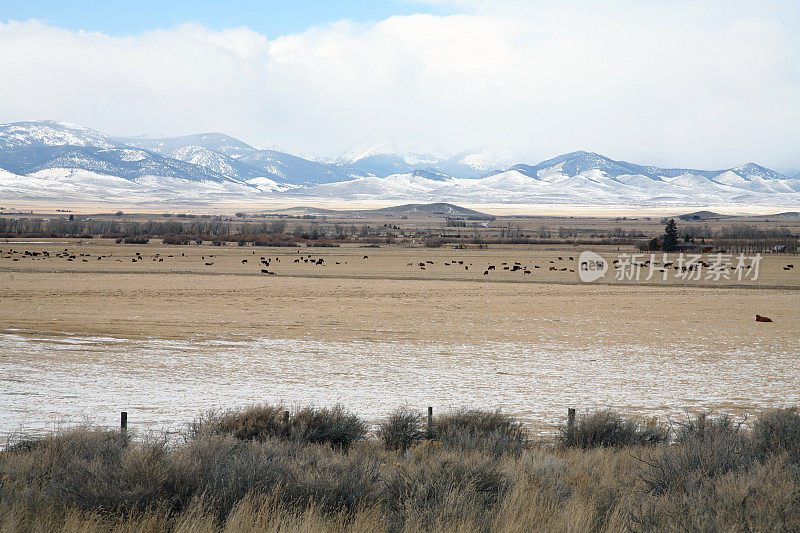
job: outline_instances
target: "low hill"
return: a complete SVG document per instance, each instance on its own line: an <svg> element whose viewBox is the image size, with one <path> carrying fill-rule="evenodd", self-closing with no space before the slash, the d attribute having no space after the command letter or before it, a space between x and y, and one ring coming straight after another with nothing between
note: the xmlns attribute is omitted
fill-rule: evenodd
<svg viewBox="0 0 800 533"><path fill-rule="evenodd" d="M678 219L686 221L693 220L715 220L720 219L731 218L732 216L709 211L698 211L696 212L679 215L677 217Z"/></svg>
<svg viewBox="0 0 800 533"><path fill-rule="evenodd" d="M490 219L495 218L490 215L456 205L447 203L430 203L426 204L408 204L372 210L368 212L378 214L389 214L397 216L402 215L426 215L432 217L464 217Z"/></svg>

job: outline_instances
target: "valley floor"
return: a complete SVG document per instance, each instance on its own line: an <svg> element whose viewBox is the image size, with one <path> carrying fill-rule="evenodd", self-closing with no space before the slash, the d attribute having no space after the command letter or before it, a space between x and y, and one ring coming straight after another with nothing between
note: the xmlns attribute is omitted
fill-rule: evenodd
<svg viewBox="0 0 800 533"><path fill-rule="evenodd" d="M350 405L372 420L404 403L446 409L457 405L504 409L541 432L548 432L570 406L582 410L609 407L666 420L702 410L733 412L800 403L797 391L800 326L800 291L788 289L798 274L780 267L792 257L766 257L762 270L767 288L696 287L671 284L580 284L569 271L549 272L549 260L566 266L573 251L510 249L469 250L377 248L277 249L273 248L102 244L100 240L87 242L0 243L0 249L69 250L77 259L0 259L0 319L3 404L13 406L1 422L0 434L89 419L113 425L120 410L132 410L132 424L171 425L212 406L238 406L265 400ZM503 262L541 265L541 275L500 270ZM309 254L326 266L294 261ZM756 313L774 319L773 323L755 323ZM482 274L489 263L498 267L488 275ZM453 259L474 264L467 271ZM260 258L273 258L266 268ZM262 267L279 275L261 274ZM131 261L138 251L143 260Z"/></svg>

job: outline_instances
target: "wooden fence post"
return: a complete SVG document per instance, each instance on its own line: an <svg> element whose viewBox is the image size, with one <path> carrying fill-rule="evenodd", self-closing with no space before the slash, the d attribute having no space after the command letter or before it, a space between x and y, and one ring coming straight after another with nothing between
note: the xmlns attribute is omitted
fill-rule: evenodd
<svg viewBox="0 0 800 533"><path fill-rule="evenodd" d="M428 406L427 421L427 426L428 438L432 438L433 418L433 410L432 406Z"/></svg>
<svg viewBox="0 0 800 533"><path fill-rule="evenodd" d="M576 409L574 408L568 408L567 430L571 432L574 428L576 413Z"/></svg>
<svg viewBox="0 0 800 533"><path fill-rule="evenodd" d="M120 424L121 432L124 433L127 431L127 412L123 411L124 412L121 412L120 420Z"/></svg>

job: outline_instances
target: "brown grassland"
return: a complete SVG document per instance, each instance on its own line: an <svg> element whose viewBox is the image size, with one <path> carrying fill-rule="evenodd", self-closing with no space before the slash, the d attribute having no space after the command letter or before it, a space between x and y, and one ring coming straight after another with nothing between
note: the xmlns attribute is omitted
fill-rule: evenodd
<svg viewBox="0 0 800 533"><path fill-rule="evenodd" d="M518 422L496 412L461 411L438 416L427 426L419 414L401 409L382 423L377 439L366 439L365 424L344 409L301 409L284 415L281 407L264 405L238 411L210 414L195 423L184 444L169 444L163 439L134 440L119 431L83 428L17 443L0 454L0 531L19 531L609 531L796 531L800 526L800 416L792 409L762 412L748 432L732 419L699 417L669 431L644 421L627 420L607 411L580 418L573 427L563 427L555 441L531 442Z"/></svg>
<svg viewBox="0 0 800 533"><path fill-rule="evenodd" d="M402 409L381 420L377 431L343 408L294 408L287 416L282 406L260 405L234 411L209 413L192 423L180 443L163 436L83 426L29 439L14 438L0 454L0 531L800 531L800 415L792 409L760 410L747 402L745 392L730 403L755 412L747 424L722 416L698 416L672 427L604 411L579 417L574 427L560 427L556 436L542 440L518 421L493 411L455 411L437 415L429 427L421 414ZM153 237L147 244L116 244L113 239L11 238L0 244L0 330L24 334L109 336L133 339L244 338L442 342L474 341L520 343L560 341L580 349L644 339L650 347L682 339L688 348L699 332L708 333L698 348L713 354L738 342L796 355L800 328L800 257L786 254L764 255L757 280L723 280L667 279L616 282L611 269L602 283L582 284L574 270L583 245L492 245L487 248L368 247L353 243L324 248L221 245L168 245ZM609 260L636 251L634 246L591 246ZM755 314L771 317L773 324L755 323ZM800 396L785 397L782 406L799 404Z"/></svg>

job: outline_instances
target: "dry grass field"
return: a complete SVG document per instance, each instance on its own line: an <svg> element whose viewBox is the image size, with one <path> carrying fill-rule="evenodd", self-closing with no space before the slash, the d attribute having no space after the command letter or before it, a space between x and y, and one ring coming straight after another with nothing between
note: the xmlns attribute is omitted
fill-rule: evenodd
<svg viewBox="0 0 800 533"><path fill-rule="evenodd" d="M641 268L641 281L615 281L613 269L598 283L581 283L575 270L579 249L562 251L510 246L462 250L395 247L285 248L214 246L118 245L102 239L78 241L58 240L0 243L0 294L4 302L14 302L0 308L0 326L30 331L100 335L181 337L189 334L213 337L232 334L294 336L323 339L456 340L462 338L510 342L569 335L579 343L599 334L610 344L642 335L686 338L699 329L713 331L719 342L727 343L745 329L764 333L779 342L800 338L800 292L800 262L787 255L763 256L757 281L748 277L717 280L678 278L674 269L665 276L660 270L647 282L648 268ZM755 313L774 318L772 326L753 323ZM611 262L618 252L601 249L601 254ZM49 251L49 257L24 255L25 251L40 253ZM503 270L520 262L523 270ZM785 265L796 263L796 269L784 270Z"/></svg>
<svg viewBox="0 0 800 533"><path fill-rule="evenodd" d="M793 255L764 255L757 279L730 280L682 279L656 269L654 279L615 280L613 268L600 282L582 283L575 272L582 247L498 245L460 249L344 244L340 247L286 248L222 245L115 244L112 240L44 238L0 242L0 431L11 447L0 453L0 530L56 531L636 531L733 530L745 523L752 531L796 530L798 512L795 444L800 420L792 410L773 416L763 410L799 404L800 261ZM385 417L403 404L418 411L433 405L438 433L412 433L408 452L391 450L408 429L405 419ZM576 433L556 432L569 406L579 409ZM202 415L212 409L242 408L264 402L279 406L221 415ZM594 247L609 263L634 248ZM323 413L336 403L351 407L362 419ZM130 413L130 434L101 428L117 425L122 409ZM724 418L695 418L706 412L736 416L733 425ZM455 424L461 407L480 409ZM627 422L603 413L606 408L626 413ZM359 441L341 448L349 431L357 433ZM495 408L514 416L516 422L498 420ZM758 415L737 430L744 412ZM325 417L345 427L325 429ZM771 317L772 323L755 322L755 314ZM95 428L73 429L86 420ZM301 406L323 408L321 416ZM673 444L662 441L668 427Z"/></svg>
<svg viewBox="0 0 800 533"><path fill-rule="evenodd" d="M764 256L758 282L679 281L580 283L574 269L579 249L558 250L519 246L459 250L399 247L277 248L228 245L118 245L105 239L0 242L0 330L6 335L0 359L6 378L9 409L0 423L4 434L82 420L109 423L132 402L140 411L133 423L175 424L206 408L240 405L266 400L323 404L344 401L372 420L401 403L436 406L437 410L468 405L503 409L519 417L535 430L549 433L569 405L589 409L614 407L645 416L674 417L709 409L730 412L788 405L800 400L796 389L800 309L798 269L782 270L796 260L787 255ZM532 272L503 270L517 261ZM755 323L756 313L773 319L773 323ZM610 261L618 252L599 249ZM163 387L178 387L165 396Z"/></svg>

